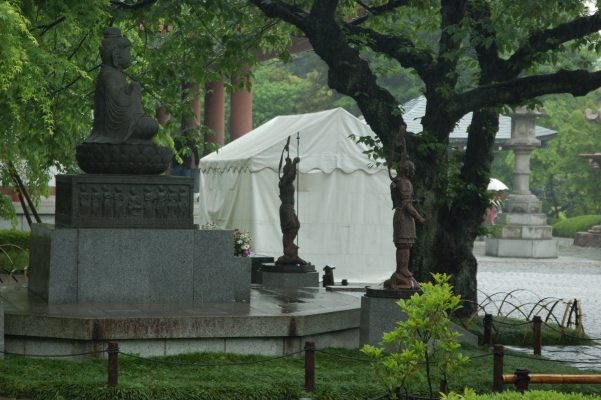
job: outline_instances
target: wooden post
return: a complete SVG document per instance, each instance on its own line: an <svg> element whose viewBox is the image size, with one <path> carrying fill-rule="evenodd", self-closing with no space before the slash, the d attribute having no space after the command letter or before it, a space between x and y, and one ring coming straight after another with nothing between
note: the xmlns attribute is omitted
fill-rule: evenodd
<svg viewBox="0 0 601 400"><path fill-rule="evenodd" d="M533 321L533 343L534 355L542 355L542 335L541 331L542 327L542 320L540 316L534 316Z"/></svg>
<svg viewBox="0 0 601 400"><path fill-rule="evenodd" d="M108 388L113 388L117 386L118 382L118 353L119 355L118 347L118 343L109 343L108 346Z"/></svg>
<svg viewBox="0 0 601 400"><path fill-rule="evenodd" d="M501 345L494 345L494 349L493 352L494 356L493 373L493 392L503 392L503 365L504 347Z"/></svg>
<svg viewBox="0 0 601 400"><path fill-rule="evenodd" d="M491 346L492 344L492 327L493 319L492 314L485 314L484 319L484 343L482 343L486 346Z"/></svg>
<svg viewBox="0 0 601 400"><path fill-rule="evenodd" d="M314 392L315 388L315 342L306 341L305 344L305 390L308 392Z"/></svg>
<svg viewBox="0 0 601 400"><path fill-rule="evenodd" d="M439 385L439 393L449 394L448 393L448 385L447 380L443 379L441 379Z"/></svg>
<svg viewBox="0 0 601 400"><path fill-rule="evenodd" d="M516 390L521 392L528 391L528 387L530 379L529 374L529 370L526 368L521 367L517 369L515 373L516 379L515 383L516 389Z"/></svg>

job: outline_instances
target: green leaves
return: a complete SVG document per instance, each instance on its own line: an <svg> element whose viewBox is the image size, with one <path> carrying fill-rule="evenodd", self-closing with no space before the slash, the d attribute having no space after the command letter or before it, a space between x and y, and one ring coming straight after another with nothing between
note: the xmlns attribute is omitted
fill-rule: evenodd
<svg viewBox="0 0 601 400"><path fill-rule="evenodd" d="M460 346L456 339L459 334L450 329L450 315L461 307L461 298L452 294L452 287L449 283L450 276L443 274L433 274L436 283L422 283L423 295L415 294L408 300L399 300L398 304L406 314L407 319L397 323L398 327L394 331L384 333L380 348L367 345L361 350L373 360L376 374L387 388L392 398L396 398L396 389L399 385L405 393L409 393L416 380L425 378L418 365L426 362L427 379L432 393L432 385L430 381L429 362L434 365L446 379L446 375L461 371L468 358L458 352ZM383 352L390 351L389 355Z"/></svg>

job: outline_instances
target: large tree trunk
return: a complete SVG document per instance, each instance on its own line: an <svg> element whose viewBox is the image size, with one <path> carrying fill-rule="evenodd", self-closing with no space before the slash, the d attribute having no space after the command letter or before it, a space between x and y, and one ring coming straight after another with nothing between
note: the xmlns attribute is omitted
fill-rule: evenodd
<svg viewBox="0 0 601 400"><path fill-rule="evenodd" d="M488 198L482 195L483 190L488 184L493 156L492 152L496 133L498 129L498 114L492 111L480 111L474 113L468 137L468 145L463 157L463 165L453 183L449 185L447 172L448 167L446 146L440 146L426 158L416 160L416 176L414 180L418 211L429 221L422 226L418 227L416 243L412 250L410 268L419 282L430 281L432 273L444 273L452 275L451 282L457 294L461 294L464 302L459 314L467 316L477 311L477 262L472 252L473 243L477 236L486 211L490 204ZM436 158L436 162L432 163L432 156Z"/></svg>

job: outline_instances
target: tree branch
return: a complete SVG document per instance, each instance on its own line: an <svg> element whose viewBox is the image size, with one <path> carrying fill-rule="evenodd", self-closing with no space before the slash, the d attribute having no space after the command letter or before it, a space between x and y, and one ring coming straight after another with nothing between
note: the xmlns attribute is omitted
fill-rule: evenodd
<svg viewBox="0 0 601 400"><path fill-rule="evenodd" d="M437 66L437 79L431 83L437 86L443 83L447 84L449 87L454 88L457 82L458 76L456 69L458 58L453 56L457 52L462 42L453 38L454 34L452 27L458 26L465 17L467 10L467 6L468 0L441 0L441 33L439 41L439 62Z"/></svg>
<svg viewBox="0 0 601 400"><path fill-rule="evenodd" d="M487 107L495 107L501 104L519 104L529 99L548 94L569 93L575 96L583 96L601 86L601 71L592 73L584 70L567 71L562 69L556 73L517 78L498 83L482 86L456 96L449 104L447 111L452 118L459 118L471 111Z"/></svg>
<svg viewBox="0 0 601 400"><path fill-rule="evenodd" d="M297 6L282 1L274 2L269 2L262 0L251 0L249 1L263 11L265 15L271 18L277 18L296 26L302 30L306 29L309 14Z"/></svg>
<svg viewBox="0 0 601 400"><path fill-rule="evenodd" d="M572 40L578 39L601 30L601 18L599 12L595 14L581 17L569 22L558 25L557 27L544 30L531 36L529 40L509 58L508 63L512 69L518 72L531 65L533 56L537 53L541 53L556 49L562 44Z"/></svg>
<svg viewBox="0 0 601 400"><path fill-rule="evenodd" d="M53 22L49 24L45 25L40 25L35 28L38 29L44 29L40 34L40 36L44 35L46 32L55 26L62 22L66 20L66 18L64 15Z"/></svg>
<svg viewBox="0 0 601 400"><path fill-rule="evenodd" d="M131 10L135 10L151 5L159 0L145 0L134 4L130 4L123 2L119 0L110 0L110 3L118 7L119 7Z"/></svg>
<svg viewBox="0 0 601 400"><path fill-rule="evenodd" d="M414 43L408 39L397 36L384 35L369 29L357 26L348 23L343 26L352 34L357 35L362 35L368 38L366 45L375 52L384 54L396 60L399 64L405 68L412 68L416 70L422 79L425 79L429 69L432 67L433 61L432 55L428 52L419 50L415 47Z"/></svg>
<svg viewBox="0 0 601 400"><path fill-rule="evenodd" d="M355 25L359 25L361 24L370 18L370 16L378 16L389 12L409 4L410 0L391 0L387 3L383 5L374 7L369 7L362 2L358 0L356 0L357 3L367 10L369 14L358 18L352 21L351 24Z"/></svg>
<svg viewBox="0 0 601 400"><path fill-rule="evenodd" d="M294 25L303 31L310 41L316 54L328 64L328 86L354 99L363 113L367 123L380 138L385 147L392 145L396 134L403 121L402 117L398 111L398 103L392 94L377 84L377 77L370 68L369 63L360 57L360 52L350 45L341 27L336 21L335 10L338 0L314 0L313 6L309 15L296 7L284 1L249 0L269 17L274 18L279 18Z"/></svg>
<svg viewBox="0 0 601 400"><path fill-rule="evenodd" d="M503 81L516 77L515 73L507 74L507 61L499 57L499 52L496 43L496 32L491 29L492 25L491 18L491 9L489 4L485 2L475 2L468 5L468 14L474 21L474 30L482 40L474 46L481 71L480 84L489 84L494 81ZM493 39L487 48L486 39ZM472 34L472 39L478 37Z"/></svg>

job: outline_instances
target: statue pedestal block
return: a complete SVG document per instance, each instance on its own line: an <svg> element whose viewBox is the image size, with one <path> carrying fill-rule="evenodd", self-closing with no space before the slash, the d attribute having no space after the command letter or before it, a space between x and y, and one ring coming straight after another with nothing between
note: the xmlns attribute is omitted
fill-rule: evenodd
<svg viewBox="0 0 601 400"><path fill-rule="evenodd" d="M383 340L383 333L393 331L397 326L397 322L407 320L407 315L397 303L400 298L407 299L417 292L413 290L400 291L402 290L391 291L384 289L376 289L367 287L367 294L361 297L360 332L360 348L367 344L379 347L379 343ZM478 340L477 336L452 323L451 324L451 329L462 334L457 338L459 342L466 343L476 346L478 345ZM384 297L391 295L395 297ZM397 292L394 294L389 292Z"/></svg>
<svg viewBox="0 0 601 400"><path fill-rule="evenodd" d="M502 225L500 233L486 239L485 252L486 256L524 258L558 258L558 241L552 237L552 227L546 223L546 214L541 213L542 203L533 195L521 195L511 194L503 205L503 213L499 214L499 221Z"/></svg>
<svg viewBox="0 0 601 400"><path fill-rule="evenodd" d="M259 254L251 253L250 257L252 261L251 284L262 284L261 279L260 268L263 263L274 263L274 257Z"/></svg>
<svg viewBox="0 0 601 400"><path fill-rule="evenodd" d="M573 245L575 246L584 247L601 248L601 233L581 232L576 232Z"/></svg>
<svg viewBox="0 0 601 400"><path fill-rule="evenodd" d="M261 283L264 286L288 288L319 287L319 274L313 265L297 266L292 265L288 266L278 266L273 263L263 263L259 272L258 270Z"/></svg>
<svg viewBox="0 0 601 400"><path fill-rule="evenodd" d="M155 228L194 229L193 216L193 178L165 176L133 175L101 175L84 174L80 175L57 175L56 180L57 184L55 221L58 228Z"/></svg>
<svg viewBox="0 0 601 400"><path fill-rule="evenodd" d="M524 258L558 258L558 243L556 239L544 240L522 239L487 238L485 245L485 254L490 256L501 257Z"/></svg>
<svg viewBox="0 0 601 400"><path fill-rule="evenodd" d="M34 224L32 228L29 273L29 291L51 304L72 303L152 303L249 301L250 295L251 259L233 256L233 231L223 230L169 229L114 229L110 228L94 229L56 229L51 225Z"/></svg>

